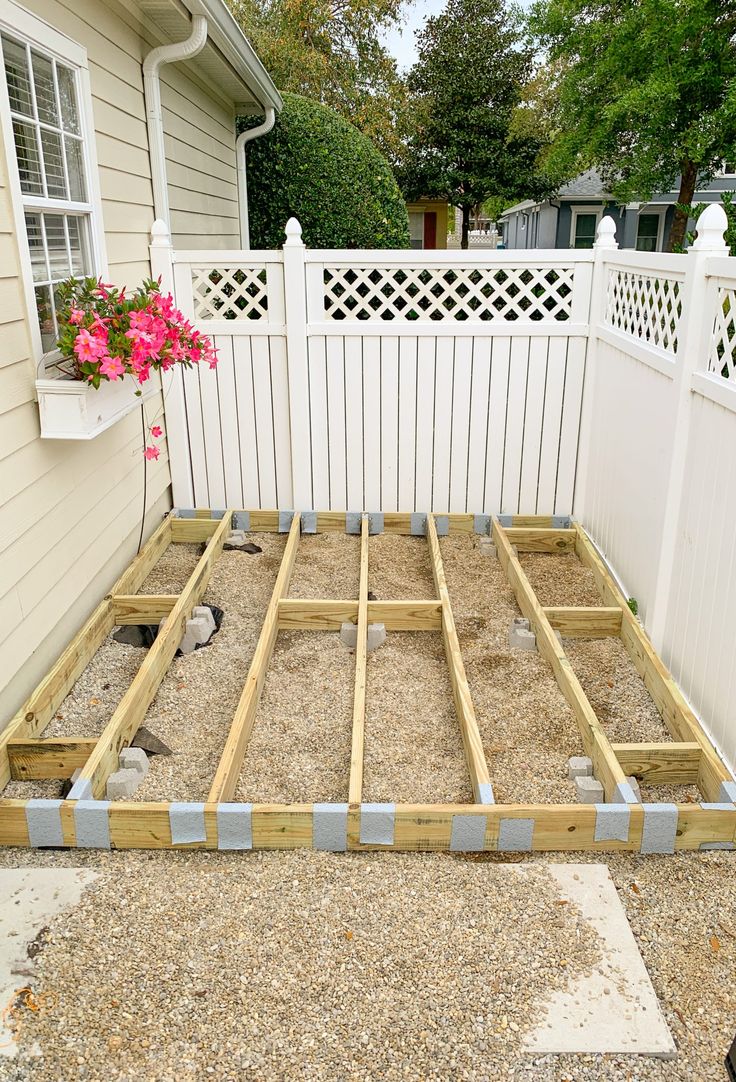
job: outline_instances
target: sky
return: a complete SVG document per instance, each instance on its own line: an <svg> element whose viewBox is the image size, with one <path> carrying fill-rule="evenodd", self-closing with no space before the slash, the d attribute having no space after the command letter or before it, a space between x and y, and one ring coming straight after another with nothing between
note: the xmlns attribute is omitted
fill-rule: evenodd
<svg viewBox="0 0 736 1082"><path fill-rule="evenodd" d="M388 50L396 57L400 71L405 71L409 69L416 59L415 38L415 31L423 26L427 17L439 14L445 6L445 0L416 0L406 6L404 18L400 27L395 27L383 37ZM532 0L521 0L521 6L527 9L530 5Z"/></svg>

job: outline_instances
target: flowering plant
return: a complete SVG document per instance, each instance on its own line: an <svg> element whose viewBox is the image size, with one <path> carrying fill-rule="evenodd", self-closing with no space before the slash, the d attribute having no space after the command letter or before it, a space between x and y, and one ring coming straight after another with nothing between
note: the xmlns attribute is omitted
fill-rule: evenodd
<svg viewBox="0 0 736 1082"><path fill-rule="evenodd" d="M179 364L189 367L204 360L213 369L217 363L217 353L210 339L195 329L174 306L173 298L160 292L160 282L147 280L131 294L93 278L70 279L59 286L57 291L58 345L63 359L58 366L75 378L88 382L97 389L103 381L117 381L129 373L140 385L149 380L151 369L166 371Z"/></svg>

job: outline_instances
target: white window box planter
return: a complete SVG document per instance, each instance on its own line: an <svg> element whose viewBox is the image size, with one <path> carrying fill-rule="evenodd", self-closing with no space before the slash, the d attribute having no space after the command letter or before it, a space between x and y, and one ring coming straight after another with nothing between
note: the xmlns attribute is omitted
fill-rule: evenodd
<svg viewBox="0 0 736 1082"><path fill-rule="evenodd" d="M36 379L41 425L41 437L48 439L85 440L92 439L161 391L161 385L159 373L152 373L150 379L141 387L142 395L138 398L134 392L140 387L129 375L121 381L103 382L98 390L83 382L66 379Z"/></svg>

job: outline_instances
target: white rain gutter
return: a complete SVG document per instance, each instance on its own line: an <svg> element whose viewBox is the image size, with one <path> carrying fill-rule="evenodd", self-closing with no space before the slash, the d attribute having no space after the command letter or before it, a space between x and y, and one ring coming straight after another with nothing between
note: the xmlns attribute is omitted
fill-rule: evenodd
<svg viewBox="0 0 736 1082"><path fill-rule="evenodd" d="M183 41L153 48L146 56L143 63L144 93L149 141L155 219L163 220L170 230L168 193L159 71L164 64L190 59L202 50L207 41L208 27L206 16L193 14L191 35Z"/></svg>
<svg viewBox="0 0 736 1082"><path fill-rule="evenodd" d="M245 148L247 143L262 135L266 134L273 128L275 121L275 108L271 106L265 106L265 119L263 123L255 127L242 132L236 140L236 163L240 225L241 249L250 249L247 181L246 152Z"/></svg>

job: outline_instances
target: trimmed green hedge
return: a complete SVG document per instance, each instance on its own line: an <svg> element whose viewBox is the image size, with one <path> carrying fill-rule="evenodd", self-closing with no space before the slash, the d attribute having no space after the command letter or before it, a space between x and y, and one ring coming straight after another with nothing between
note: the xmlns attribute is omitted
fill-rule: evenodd
<svg viewBox="0 0 736 1082"><path fill-rule="evenodd" d="M389 164L369 138L331 109L292 93L283 93L284 105L271 132L247 145L248 196L251 246L256 249L280 249L284 240L284 228L289 217L295 216L302 225L304 243L311 248L409 248L408 218L405 204ZM240 131L262 122L258 117L240 117L238 123Z"/></svg>

